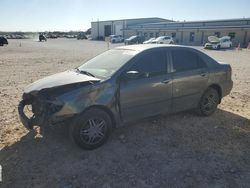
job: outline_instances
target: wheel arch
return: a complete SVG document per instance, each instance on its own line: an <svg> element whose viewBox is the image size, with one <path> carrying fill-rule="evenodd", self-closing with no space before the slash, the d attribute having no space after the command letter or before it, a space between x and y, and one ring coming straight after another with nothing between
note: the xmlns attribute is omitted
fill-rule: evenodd
<svg viewBox="0 0 250 188"><path fill-rule="evenodd" d="M94 109L99 109L105 111L109 116L112 122L112 127L115 128L116 126L116 122L115 117L112 111L107 107L103 105L94 105L90 106L83 110L85 111L81 112L84 113L89 110Z"/></svg>

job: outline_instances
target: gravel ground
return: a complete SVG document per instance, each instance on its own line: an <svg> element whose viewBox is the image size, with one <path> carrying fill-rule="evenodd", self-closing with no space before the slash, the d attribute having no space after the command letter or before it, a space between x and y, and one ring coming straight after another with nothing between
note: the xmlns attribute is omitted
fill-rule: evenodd
<svg viewBox="0 0 250 188"><path fill-rule="evenodd" d="M186 112L147 119L132 123L124 127L115 130L107 143L100 148L92 151L83 151L69 141L66 125L51 128L50 133L45 137L39 136L37 129L33 131L27 131L18 120L17 106L25 86L40 78L78 66L83 62L107 49L107 44L103 42L89 41L79 41L72 39L56 39L45 42L39 42L32 40L9 40L10 45L0 48L0 100L1 104L0 115L0 163L3 167L1 187L23 188L21 187L60 187L64 188L85 187L98 187L102 188L125 187L249 187L250 183L250 56L250 50L232 50L210 51L204 51L217 60L232 64L234 85L231 94L223 99L217 112L210 117L200 117L192 112ZM111 48L119 45L110 45Z"/></svg>

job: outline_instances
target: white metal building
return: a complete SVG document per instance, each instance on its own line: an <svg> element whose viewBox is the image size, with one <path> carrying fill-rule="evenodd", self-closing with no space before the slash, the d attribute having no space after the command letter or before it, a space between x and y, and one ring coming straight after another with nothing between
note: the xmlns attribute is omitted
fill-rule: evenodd
<svg viewBox="0 0 250 188"><path fill-rule="evenodd" d="M177 21L173 21L160 18L144 18L140 19L117 20L109 21L104 21L92 22L92 39L104 39L104 37L112 34L121 35L125 38L127 38L133 35L138 35L142 36L146 39L165 35L172 36L177 44L192 45L203 45L207 40L207 36L215 35L219 37L226 36L230 36L234 46L236 46L240 43L242 47L246 47L250 41L250 18L233 19L217 20L195 21L183 21L181 22Z"/></svg>
<svg viewBox="0 0 250 188"><path fill-rule="evenodd" d="M152 18L143 18L131 19L117 20L101 21L91 22L91 37L94 39L103 39L108 36L111 35L115 34L116 35L121 35L126 38L127 37L128 37L124 32L125 29L138 24L154 23L165 22L170 22L170 20L163 19L161 18L154 17Z"/></svg>

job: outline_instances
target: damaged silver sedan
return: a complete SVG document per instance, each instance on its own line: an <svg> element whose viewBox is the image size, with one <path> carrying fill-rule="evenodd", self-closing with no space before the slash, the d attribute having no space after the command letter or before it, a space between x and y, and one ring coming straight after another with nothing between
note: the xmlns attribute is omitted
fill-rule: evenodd
<svg viewBox="0 0 250 188"><path fill-rule="evenodd" d="M104 52L75 69L53 75L37 81L25 88L22 101L20 103L18 108L21 121L26 128L33 129L34 125L43 127L63 122L66 122L69 126L70 134L76 144L85 149L93 149L102 145L108 138L112 129L130 121L160 114L163 114L191 109L196 109L198 113L205 116L213 114L221 100L224 96L229 94L232 88L231 71L230 65L217 63L216 61L200 51L192 48L182 46L160 45L136 45L132 46L120 47ZM32 116L28 116L24 111L26 105L32 105Z"/></svg>

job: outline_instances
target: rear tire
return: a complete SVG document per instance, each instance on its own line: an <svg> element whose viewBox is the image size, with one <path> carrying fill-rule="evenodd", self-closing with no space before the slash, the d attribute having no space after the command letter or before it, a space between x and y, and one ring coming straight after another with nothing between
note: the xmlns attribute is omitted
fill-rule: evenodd
<svg viewBox="0 0 250 188"><path fill-rule="evenodd" d="M218 91L216 89L209 87L204 93L201 98L197 109L198 114L204 116L209 116L213 114L217 109L217 107L219 103L220 99Z"/></svg>
<svg viewBox="0 0 250 188"><path fill-rule="evenodd" d="M73 120L73 124L70 127L70 135L72 140L81 148L91 150L99 147L104 144L107 140L111 132L112 128L112 122L110 116L104 111L100 109L90 109L81 115L77 117Z"/></svg>

